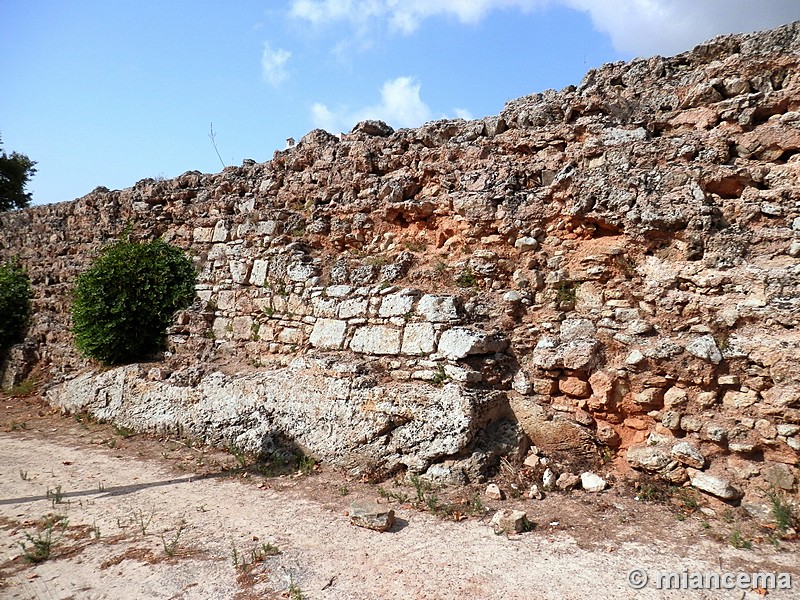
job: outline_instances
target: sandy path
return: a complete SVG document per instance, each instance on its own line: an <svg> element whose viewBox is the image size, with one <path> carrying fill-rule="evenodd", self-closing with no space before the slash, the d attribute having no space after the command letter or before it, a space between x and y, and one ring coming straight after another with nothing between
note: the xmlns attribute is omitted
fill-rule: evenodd
<svg viewBox="0 0 800 600"><path fill-rule="evenodd" d="M69 446L24 433L0 433L0 561L6 560L0 574L0 597L12 599L177 598L186 599L287 597L291 580L305 598L348 599L393 598L401 599L662 598L743 598L743 591L690 593L647 588L636 592L627 585L627 574L634 566L654 571L719 571L720 564L760 570L767 564L776 570L794 570L794 592L771 591L769 598L799 598L800 578L796 553L738 550L706 540L683 538L679 522L657 542L647 531L637 543L635 531L595 549L582 547L567 532L549 532L545 522L537 530L514 539L495 535L485 523L475 519L456 524L412 509L399 508L400 528L383 534L351 526L345 513L351 497L314 499L298 480L287 479L267 490L232 478L180 476L156 461L114 456L111 450L87 446ZM68 516L70 528L48 561L33 566L21 561L19 542L41 516L54 512ZM279 547L283 553L261 562L246 575L232 564L232 543L245 555L264 541ZM182 518L186 523L173 558L166 556L160 534L165 530L169 542ZM134 522L152 517L145 536ZM58 485L63 495L59 504L52 501Z"/></svg>

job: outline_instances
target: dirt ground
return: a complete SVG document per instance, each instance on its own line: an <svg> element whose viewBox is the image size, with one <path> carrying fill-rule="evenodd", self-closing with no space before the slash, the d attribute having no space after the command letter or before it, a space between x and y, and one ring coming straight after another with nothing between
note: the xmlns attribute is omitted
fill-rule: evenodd
<svg viewBox="0 0 800 600"><path fill-rule="evenodd" d="M504 501L488 500L483 487L423 490L426 499L416 503L417 489L405 481L374 483L356 480L323 465L294 467L254 463L250 458L180 440L146 436L92 421L84 416L61 416L37 399L0 397L0 597L10 599L165 599L262 598L443 600L447 599L736 598L800 598L798 542L789 537L776 543L768 528L748 520L742 510L698 496L663 497L648 488L648 501L641 500L643 493L621 483L598 495L579 491L549 494L543 501L512 493L513 473L504 472L497 482L512 496ZM691 573L760 572L791 573L793 589L696 591L657 589L659 572ZM353 500L374 500L392 504L398 518L393 530L383 533L352 526L346 513ZM512 507L527 511L534 530L518 535L496 535L488 523L496 509ZM627 576L634 569L644 569L650 580L641 591L630 587Z"/></svg>

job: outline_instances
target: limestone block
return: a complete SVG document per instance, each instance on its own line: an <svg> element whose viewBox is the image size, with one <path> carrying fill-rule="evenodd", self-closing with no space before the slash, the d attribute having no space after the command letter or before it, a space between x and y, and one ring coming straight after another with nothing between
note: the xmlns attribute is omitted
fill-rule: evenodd
<svg viewBox="0 0 800 600"><path fill-rule="evenodd" d="M269 265L268 261L262 260L255 260L251 269L250 280L251 285L264 286L268 270Z"/></svg>
<svg viewBox="0 0 800 600"><path fill-rule="evenodd" d="M231 275L233 281L238 284L244 284L247 282L250 269L250 266L244 262L234 260L229 262L229 268Z"/></svg>
<svg viewBox="0 0 800 600"><path fill-rule="evenodd" d="M673 386L666 391L663 399L665 408L669 409L670 408L681 407L686 405L688 401L688 396L686 390L677 386Z"/></svg>
<svg viewBox="0 0 800 600"><path fill-rule="evenodd" d="M217 304L217 308L220 310L233 310L235 306L236 300L236 293L231 290L221 290L218 295Z"/></svg>
<svg viewBox="0 0 800 600"><path fill-rule="evenodd" d="M484 354L502 351L507 347L507 340L499 335L463 327L456 327L442 333L439 343L438 349L440 353L453 360L462 359L469 355Z"/></svg>
<svg viewBox="0 0 800 600"><path fill-rule="evenodd" d="M716 364L721 364L723 357L714 339L711 335L704 335L687 344L686 351L690 354L696 357Z"/></svg>
<svg viewBox="0 0 800 600"><path fill-rule="evenodd" d="M224 243L228 241L229 237L229 230L224 220L218 221L213 230L212 239L211 241L215 243Z"/></svg>
<svg viewBox="0 0 800 600"><path fill-rule="evenodd" d="M560 330L560 338L563 344L581 338L593 338L597 332L593 322L588 319L566 319L561 323Z"/></svg>
<svg viewBox="0 0 800 600"><path fill-rule="evenodd" d="M232 319L231 324L232 332L234 339L245 340L250 339L252 335L253 319L248 316L239 316Z"/></svg>
<svg viewBox="0 0 800 600"><path fill-rule="evenodd" d="M754 391L742 392L731 390L725 392L722 400L723 406L737 409L746 408L755 404L758 400L758 394Z"/></svg>
<svg viewBox="0 0 800 600"><path fill-rule="evenodd" d="M403 335L402 346L401 350L402 354L417 355L422 355L431 354L435 349L435 331L432 323L410 323L405 326Z"/></svg>
<svg viewBox="0 0 800 600"><path fill-rule="evenodd" d="M311 299L312 310L312 314L317 317L326 318L334 318L338 316L339 308L339 300L335 298L318 297Z"/></svg>
<svg viewBox="0 0 800 600"><path fill-rule="evenodd" d="M689 442L683 441L674 445L670 453L672 457L684 464L701 470L705 465L705 457L695 448L689 443Z"/></svg>
<svg viewBox="0 0 800 600"><path fill-rule="evenodd" d="M692 486L700 490L725 500L735 500L741 498L743 493L726 480L713 476L703 472L693 472L690 470L689 475Z"/></svg>
<svg viewBox="0 0 800 600"><path fill-rule="evenodd" d="M773 406L787 408L800 403L800 389L796 386L782 384L778 384L769 389L762 392L764 400Z"/></svg>
<svg viewBox="0 0 800 600"><path fill-rule="evenodd" d="M303 333L301 329L294 327L285 327L277 334L277 340L285 344L291 344L296 345L302 343Z"/></svg>
<svg viewBox="0 0 800 600"><path fill-rule="evenodd" d="M598 357L598 353L600 346L599 341L592 339L579 339L570 342L563 347L562 352L562 364L563 368L577 370L588 370L593 367Z"/></svg>
<svg viewBox="0 0 800 600"><path fill-rule="evenodd" d="M213 234L214 229L209 227L196 227L193 231L193 238L194 242L199 243L208 243L212 242Z"/></svg>
<svg viewBox="0 0 800 600"><path fill-rule="evenodd" d="M444 366L444 373L448 379L456 382L467 383L477 383L482 381L482 374L478 371L471 369L449 364Z"/></svg>
<svg viewBox="0 0 800 600"><path fill-rule="evenodd" d="M594 473L590 472L583 472L580 477L581 479L581 485L583 489L589 492L601 492L606 488L607 484L606 480Z"/></svg>
<svg viewBox="0 0 800 600"><path fill-rule="evenodd" d="M542 336L537 343L534 349L533 356L533 363L538 367L548 370L559 368L561 366L561 357L558 352L558 340L551 336Z"/></svg>
<svg viewBox="0 0 800 600"><path fill-rule="evenodd" d="M532 389L532 384L526 372L522 368L516 372L512 381L512 389L517 392L523 394L529 394Z"/></svg>
<svg viewBox="0 0 800 600"><path fill-rule="evenodd" d="M310 335L309 341L312 346L322 350L337 350L341 349L344 343L347 327L347 323L341 320L321 318L317 320Z"/></svg>
<svg viewBox="0 0 800 600"><path fill-rule="evenodd" d="M368 311L369 303L368 298L352 298L341 302L339 306L339 313L338 315L340 319L361 318L366 316Z"/></svg>
<svg viewBox="0 0 800 600"><path fill-rule="evenodd" d="M796 479L791 467L789 465L778 463L768 463L762 471L765 480L775 488L791 492L794 488Z"/></svg>
<svg viewBox="0 0 800 600"><path fill-rule="evenodd" d="M352 524L361 527L381 532L385 532L391 528L395 520L395 514L393 509L389 509L384 505L379 505L373 502L361 501L354 501L349 508L349 516Z"/></svg>
<svg viewBox="0 0 800 600"><path fill-rule="evenodd" d="M220 317L215 319L212 326L212 330L216 339L223 339L228 335L229 331L230 320L224 317Z"/></svg>
<svg viewBox="0 0 800 600"><path fill-rule="evenodd" d="M352 287L348 285L334 285L326 288L325 292L328 297L337 298L345 297L352 291Z"/></svg>
<svg viewBox="0 0 800 600"><path fill-rule="evenodd" d="M308 280L314 277L318 274L318 267L312 263L295 262L287 266L287 276L291 281L303 283Z"/></svg>
<svg viewBox="0 0 800 600"><path fill-rule="evenodd" d="M522 237L515 240L514 246L521 252L527 252L536 250L539 246L538 242L535 238L531 237Z"/></svg>
<svg viewBox="0 0 800 600"><path fill-rule="evenodd" d="M380 325L373 325L371 326L364 326L357 329L350 344L351 350L358 353L381 355L390 355L400 353L402 329Z"/></svg>
<svg viewBox="0 0 800 600"><path fill-rule="evenodd" d="M566 395L578 398L587 398L591 396L592 390L588 382L582 380L577 377L571 376L558 381L559 390Z"/></svg>
<svg viewBox="0 0 800 600"><path fill-rule="evenodd" d="M403 316L411 313L413 308L414 296L402 293L390 294L383 298L379 309L378 316L384 318Z"/></svg>
<svg viewBox="0 0 800 600"><path fill-rule="evenodd" d="M513 509L501 509L493 516L490 523L494 530L495 534L515 534L524 532L530 529L532 526L528 520L526 512Z"/></svg>
<svg viewBox="0 0 800 600"><path fill-rule="evenodd" d="M536 394L548 396L556 394L559 389L558 380L549 378L534 378L532 382L532 391Z"/></svg>
<svg viewBox="0 0 800 600"><path fill-rule="evenodd" d="M543 336L536 345L533 354L533 361L536 366L548 370L563 368L578 370L589 370L596 362L600 345L595 339L582 338L573 340L565 344L559 344L557 339L551 336Z"/></svg>
<svg viewBox="0 0 800 600"><path fill-rule="evenodd" d="M670 462L670 457L660 448L649 446L638 446L629 448L626 455L626 459L631 466L635 468L651 472L658 471L668 466Z"/></svg>
<svg viewBox="0 0 800 600"><path fill-rule="evenodd" d="M578 312L588 311L592 309L600 308L604 305L605 297L604 289L601 285L591 282L585 282L575 289L575 307Z"/></svg>
<svg viewBox="0 0 800 600"><path fill-rule="evenodd" d="M432 322L448 322L457 320L461 317L461 313L457 298L455 296L443 295L434 295L426 294L421 297L417 306L417 313L422 316L425 320Z"/></svg>
<svg viewBox="0 0 800 600"><path fill-rule="evenodd" d="M633 349L627 356L625 360L625 364L631 366L637 366L645 361L645 357L642 352L638 349Z"/></svg>

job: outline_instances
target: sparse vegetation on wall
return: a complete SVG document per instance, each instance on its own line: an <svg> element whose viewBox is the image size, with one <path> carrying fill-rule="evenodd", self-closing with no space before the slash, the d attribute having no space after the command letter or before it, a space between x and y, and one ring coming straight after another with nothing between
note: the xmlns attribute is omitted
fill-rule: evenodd
<svg viewBox="0 0 800 600"><path fill-rule="evenodd" d="M122 240L107 247L88 269L78 277L72 310L73 328L78 349L86 356L107 364L117 364L140 360L162 348L166 331L176 311L188 307L194 297L195 269L183 251L160 240L141 242Z"/></svg>

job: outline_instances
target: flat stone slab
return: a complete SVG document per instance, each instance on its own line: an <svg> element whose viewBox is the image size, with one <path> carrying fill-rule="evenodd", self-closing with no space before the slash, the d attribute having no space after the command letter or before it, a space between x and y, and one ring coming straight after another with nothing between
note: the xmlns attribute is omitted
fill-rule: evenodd
<svg viewBox="0 0 800 600"><path fill-rule="evenodd" d="M401 330L396 328L379 325L359 327L356 331L350 345L351 350L358 353L380 355L394 355L399 354L401 346Z"/></svg>
<svg viewBox="0 0 800 600"><path fill-rule="evenodd" d="M373 502L369 502L353 501L349 508L349 516L352 524L357 526L382 532L389 530L395 522L395 515L394 510Z"/></svg>
<svg viewBox="0 0 800 600"><path fill-rule="evenodd" d="M725 500L736 500L742 497L743 493L726 480L701 472L696 472L692 473L690 469L690 478L692 486L702 491Z"/></svg>
<svg viewBox="0 0 800 600"><path fill-rule="evenodd" d="M318 319L315 324L310 336L309 341L311 345L322 350L337 350L341 348L344 342L347 328L347 321L331 319Z"/></svg>

